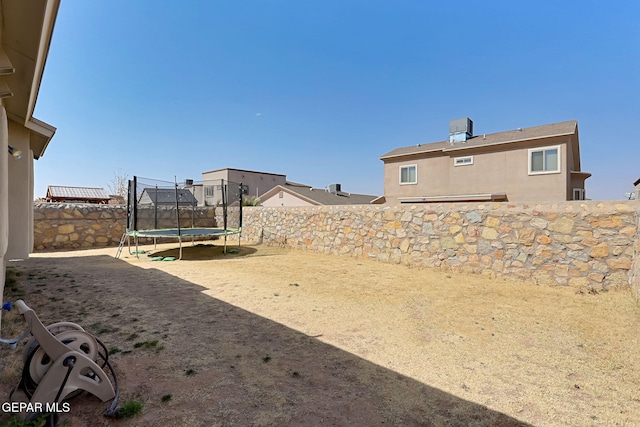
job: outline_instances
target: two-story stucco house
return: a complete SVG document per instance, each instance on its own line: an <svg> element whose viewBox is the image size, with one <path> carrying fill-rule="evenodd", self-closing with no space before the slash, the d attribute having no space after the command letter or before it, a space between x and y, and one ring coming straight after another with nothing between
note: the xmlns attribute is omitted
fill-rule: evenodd
<svg viewBox="0 0 640 427"><path fill-rule="evenodd" d="M411 203L461 201L552 201L583 200L585 196L584 182L591 174L581 171L578 131L577 121L569 121L482 135L473 135L473 122L467 118L450 121L449 140L394 149L380 157L384 164L384 197L387 203Z"/></svg>
<svg viewBox="0 0 640 427"><path fill-rule="evenodd" d="M277 185L285 185L286 181L286 175L230 168L225 168L202 173L202 178L201 189L195 191L196 197L200 202L200 204L215 205L221 198L219 191L219 184L221 180L229 181L235 183L242 184L244 195L250 197L259 197ZM202 191L202 195L198 194ZM202 203L203 199L205 203Z"/></svg>

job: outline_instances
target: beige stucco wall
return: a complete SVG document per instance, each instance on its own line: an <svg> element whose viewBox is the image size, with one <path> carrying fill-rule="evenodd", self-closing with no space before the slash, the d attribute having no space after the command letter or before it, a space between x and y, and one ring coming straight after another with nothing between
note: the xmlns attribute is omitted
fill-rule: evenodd
<svg viewBox="0 0 640 427"><path fill-rule="evenodd" d="M280 198L278 193L268 199L261 201L261 205L267 207L296 206L313 206L313 204L282 190L282 198Z"/></svg>
<svg viewBox="0 0 640 427"><path fill-rule="evenodd" d="M277 185L285 185L287 178L283 175L231 169L223 169L223 170L208 172L202 174L202 178L204 185L216 181L223 179L236 183L248 186L248 196L254 197L258 197L265 193Z"/></svg>
<svg viewBox="0 0 640 427"><path fill-rule="evenodd" d="M5 285L6 254L9 236L9 223L8 184L9 180L8 163L9 158L8 151L8 126L5 108L1 104L0 99L0 303L4 303L3 297L4 283ZM0 313L0 322L2 317Z"/></svg>
<svg viewBox="0 0 640 427"><path fill-rule="evenodd" d="M10 179L8 191L9 213L9 222L11 226L9 230L9 241L6 255L8 259L22 259L27 258L33 247L32 237L33 233L33 211L32 207L33 199L33 155L29 147L29 130L13 121L9 121L9 139L13 147L22 151L23 155L20 159L15 158L9 159L8 168Z"/></svg>
<svg viewBox="0 0 640 427"><path fill-rule="evenodd" d="M499 193L506 193L508 201L564 201L572 199L572 184L569 173L573 165L573 154L571 150L571 137L546 138L543 142L523 143L490 147L482 147L452 151L445 155L434 153L421 157L406 157L399 160L386 160L384 167L384 193L389 203L397 203L401 197L420 197ZM559 173L528 175L529 148L542 148L556 145L560 146L561 165ZM418 184L399 184L399 167L416 164L418 171ZM473 165L454 166L454 158L473 156Z"/></svg>

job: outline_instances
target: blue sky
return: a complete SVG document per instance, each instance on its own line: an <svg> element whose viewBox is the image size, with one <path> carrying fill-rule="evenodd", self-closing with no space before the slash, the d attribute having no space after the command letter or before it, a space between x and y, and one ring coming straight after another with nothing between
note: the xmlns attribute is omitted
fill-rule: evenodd
<svg viewBox="0 0 640 427"><path fill-rule="evenodd" d="M320 187L340 182L344 191L379 195L383 194L383 164L379 157L394 148L448 139L449 120L464 117L473 119L475 135L578 119L583 170L594 174L586 182L587 198L621 200L640 176L640 24L640 4L637 0L603 1L380 1L321 0L221 1L65 0L60 8L34 116L58 128L44 156L35 163L35 197L45 196L47 185L107 187L117 173L167 180L201 179L201 172L228 167L286 174L289 180Z"/></svg>

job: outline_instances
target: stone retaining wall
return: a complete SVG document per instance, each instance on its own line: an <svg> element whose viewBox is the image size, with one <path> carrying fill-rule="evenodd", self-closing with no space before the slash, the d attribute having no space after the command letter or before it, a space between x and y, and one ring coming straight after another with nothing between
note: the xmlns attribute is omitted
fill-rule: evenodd
<svg viewBox="0 0 640 427"><path fill-rule="evenodd" d="M117 246L126 228L126 205L107 205L72 203L35 203L34 210L34 250L63 249L72 249L113 246ZM192 221L195 227L215 227L222 222L222 208L198 208L193 211L186 209L180 212L180 222L182 227L191 227ZM140 209L138 215L140 228L172 228L176 227L175 209L171 207L160 207L156 210L146 209ZM159 242L166 241L177 241L174 239L158 239ZM146 243L143 238L140 243Z"/></svg>
<svg viewBox="0 0 640 427"><path fill-rule="evenodd" d="M72 203L34 203L34 250L57 249L72 249L111 246L117 246L126 227L126 205L107 205Z"/></svg>
<svg viewBox="0 0 640 427"><path fill-rule="evenodd" d="M510 277L541 284L605 287L615 285L628 286L638 228L635 202L606 202L587 201L538 204L478 203L434 204L423 205L272 208L258 207L245 209L243 237L249 240L323 253L376 259L382 261L437 268L496 277Z"/></svg>
<svg viewBox="0 0 640 427"><path fill-rule="evenodd" d="M261 243L336 255L371 258L381 261L436 268L497 277L510 277L541 284L606 287L631 284L636 294L640 296L640 223L638 219L640 205L636 202L608 202L587 201L531 204L493 203L470 203L382 206L331 206L288 208L244 207L243 241L247 243ZM37 203L35 207L34 249L68 249L118 245L126 226L126 211L123 205L104 205ZM219 222L218 213L212 208L198 208L196 226L208 226L213 217Z"/></svg>
<svg viewBox="0 0 640 427"><path fill-rule="evenodd" d="M640 203L637 203L636 218L636 222L637 232L635 242L633 262L629 280L630 280L631 287L636 299L636 300L640 302Z"/></svg>

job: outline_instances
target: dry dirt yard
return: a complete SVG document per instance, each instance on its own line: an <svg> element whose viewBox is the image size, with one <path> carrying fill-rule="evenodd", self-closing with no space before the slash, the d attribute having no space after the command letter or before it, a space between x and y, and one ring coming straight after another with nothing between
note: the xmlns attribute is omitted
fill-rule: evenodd
<svg viewBox="0 0 640 427"><path fill-rule="evenodd" d="M64 320L79 323L107 344L121 385L121 402L134 401L144 404L142 413L130 419L112 420L100 415L107 405L86 394L70 400L71 412L60 416L60 426L606 426L640 426L640 342L640 309L627 289L593 292L566 287L546 287L339 257L261 246L243 246L238 254L222 255L220 246L203 245L186 248L183 261L153 261L146 255L115 258L115 248L67 252L37 253L29 260L9 263L9 269L18 282L5 288L5 297L22 297L46 324ZM7 400L10 387L18 383L23 346L13 351L0 347L0 401ZM3 314L2 338L18 335L23 326L16 310ZM149 249L154 256L176 255L175 244ZM0 414L0 422L7 422L9 416Z"/></svg>

